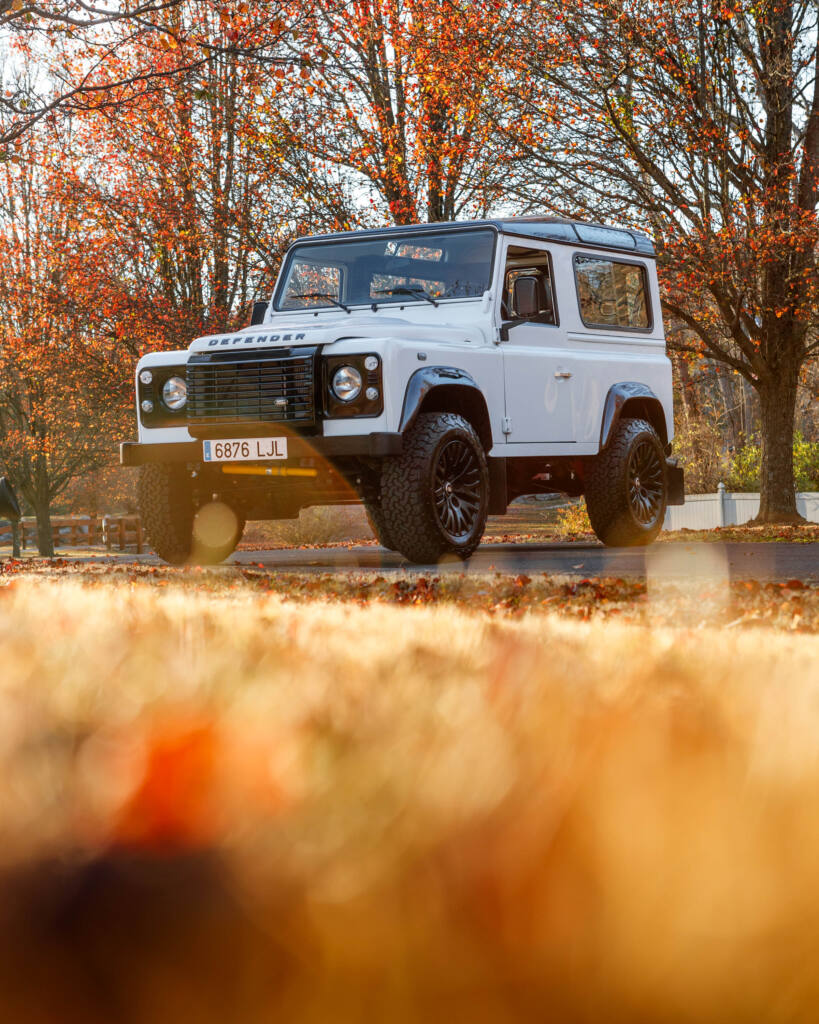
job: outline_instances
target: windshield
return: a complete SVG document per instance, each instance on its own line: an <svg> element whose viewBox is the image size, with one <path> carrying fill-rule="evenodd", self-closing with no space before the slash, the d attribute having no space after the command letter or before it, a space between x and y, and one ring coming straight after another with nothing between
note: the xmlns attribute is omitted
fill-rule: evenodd
<svg viewBox="0 0 819 1024"><path fill-rule="evenodd" d="M289 310L360 305L421 303L446 299L479 297L489 289L495 233L486 229L448 232L383 236L359 240L302 244L295 247L289 255L275 306L276 310Z"/></svg>

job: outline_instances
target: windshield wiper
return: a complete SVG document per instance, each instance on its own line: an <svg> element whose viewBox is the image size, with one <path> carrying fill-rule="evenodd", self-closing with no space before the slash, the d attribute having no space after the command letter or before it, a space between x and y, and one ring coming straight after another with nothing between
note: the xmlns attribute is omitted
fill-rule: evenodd
<svg viewBox="0 0 819 1024"><path fill-rule="evenodd" d="M323 299L335 306L341 308L348 313L352 313L350 307L326 293L306 293L304 294L295 294L288 297L292 299Z"/></svg>
<svg viewBox="0 0 819 1024"><path fill-rule="evenodd" d="M407 295L422 298L436 307L440 304L421 287L395 287L397 288L377 290L376 294L383 295Z"/></svg>

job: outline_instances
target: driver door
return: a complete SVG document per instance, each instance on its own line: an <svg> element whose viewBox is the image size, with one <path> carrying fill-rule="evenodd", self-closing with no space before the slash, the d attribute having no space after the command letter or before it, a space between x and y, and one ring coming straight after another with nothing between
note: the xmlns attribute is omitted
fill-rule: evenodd
<svg viewBox="0 0 819 1024"><path fill-rule="evenodd" d="M501 347L503 356L506 418L509 429L506 440L508 444L570 442L575 441L572 422L572 363L556 305L552 261L549 251L516 240L506 248L503 288Z"/></svg>

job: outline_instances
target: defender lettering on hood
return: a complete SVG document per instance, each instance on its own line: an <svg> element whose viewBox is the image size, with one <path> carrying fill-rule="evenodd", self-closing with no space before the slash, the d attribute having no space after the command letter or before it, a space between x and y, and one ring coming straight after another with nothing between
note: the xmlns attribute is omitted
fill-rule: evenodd
<svg viewBox="0 0 819 1024"><path fill-rule="evenodd" d="M270 334L242 334L217 338L208 339L208 347L219 346L226 346L240 344L267 344L280 342L299 341L305 338L305 333L300 333Z"/></svg>

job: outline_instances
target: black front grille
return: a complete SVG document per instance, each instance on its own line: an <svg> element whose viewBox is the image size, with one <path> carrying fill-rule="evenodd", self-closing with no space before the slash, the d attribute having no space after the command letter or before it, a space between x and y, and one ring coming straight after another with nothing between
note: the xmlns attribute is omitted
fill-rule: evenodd
<svg viewBox="0 0 819 1024"><path fill-rule="evenodd" d="M316 347L306 348L236 353L203 353L192 356L187 365L188 407L188 423L192 426L200 425L284 423L297 427L313 424L315 420L315 394L314 371Z"/></svg>

